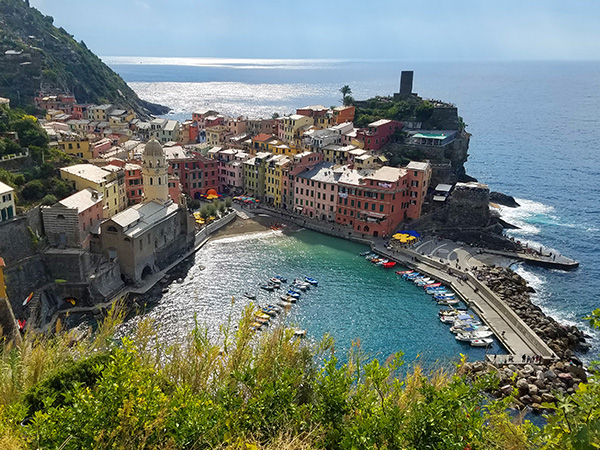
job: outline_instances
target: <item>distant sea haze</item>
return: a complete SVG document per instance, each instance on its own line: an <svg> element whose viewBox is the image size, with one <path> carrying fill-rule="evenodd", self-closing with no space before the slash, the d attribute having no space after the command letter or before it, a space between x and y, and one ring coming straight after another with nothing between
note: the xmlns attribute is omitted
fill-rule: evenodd
<svg viewBox="0 0 600 450"><path fill-rule="evenodd" d="M351 85L354 98L361 99L398 92L400 70L414 70L414 91L427 98L442 99L456 104L472 135L466 171L495 190L515 196L523 207L512 210L505 208L504 217L522 228L510 232L516 238L557 251L580 261L580 268L572 272L551 271L525 266L516 268L536 289L534 301L558 320L584 327L593 337L591 356L600 352L600 340L581 318L600 305L597 294L600 275L600 155L598 148L600 140L600 62L460 62L438 61L269 60L261 59L104 57L105 61L144 99L172 107L171 118L179 119L190 118L193 110L210 107L231 116L269 117L274 113L289 113L302 106L318 104L336 106L341 104L340 86Z"/></svg>

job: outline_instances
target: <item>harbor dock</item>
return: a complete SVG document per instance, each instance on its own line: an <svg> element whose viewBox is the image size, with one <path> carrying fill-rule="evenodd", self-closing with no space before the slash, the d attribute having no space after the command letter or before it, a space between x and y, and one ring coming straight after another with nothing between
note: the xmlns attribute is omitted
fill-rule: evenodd
<svg viewBox="0 0 600 450"><path fill-rule="evenodd" d="M406 248L394 250L389 250L380 242L375 242L371 245L372 251L396 262L434 278L451 288L468 305L473 309L508 351L508 357L515 361L521 361L522 355L532 356L537 355L548 361L557 359L557 356L539 336L510 308L488 287L475 278L471 273L452 268L448 274L449 265ZM497 355L501 359L507 359L507 355ZM467 280L461 282L461 277ZM494 358L494 354L487 357Z"/></svg>

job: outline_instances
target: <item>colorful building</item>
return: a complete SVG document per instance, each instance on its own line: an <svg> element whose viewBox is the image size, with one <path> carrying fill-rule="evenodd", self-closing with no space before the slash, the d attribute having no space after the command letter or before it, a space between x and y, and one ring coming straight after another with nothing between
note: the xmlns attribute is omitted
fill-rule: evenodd
<svg viewBox="0 0 600 450"><path fill-rule="evenodd" d="M68 95L58 95L54 96L39 96L34 98L34 102L37 108L47 111L50 110L57 110L69 115L73 113L74 106L76 101L74 96Z"/></svg>
<svg viewBox="0 0 600 450"><path fill-rule="evenodd" d="M67 181L71 181L77 190L82 190L88 188L98 191L103 196L103 208L102 217L106 219L111 217L126 208L127 204L127 199L125 193L125 176L124 171L120 168L114 168L117 170L106 170L91 164L79 164L66 167L60 169L61 178Z"/></svg>
<svg viewBox="0 0 600 450"><path fill-rule="evenodd" d="M265 190L265 173L267 160L273 156L271 153L265 152L259 152L253 157L245 161L244 162L244 187L247 194L252 195L261 199L264 198Z"/></svg>
<svg viewBox="0 0 600 450"><path fill-rule="evenodd" d="M377 150L379 149L389 142L391 136L396 132L402 129L402 123L397 121L385 119L383 119L370 123L365 129L360 129L357 133L357 140L363 142L363 148L367 150Z"/></svg>
<svg viewBox="0 0 600 450"><path fill-rule="evenodd" d="M332 144L316 150L323 155L323 160L338 165L344 165L348 164L349 158L349 152L357 148L350 145L344 145Z"/></svg>
<svg viewBox="0 0 600 450"><path fill-rule="evenodd" d="M275 206L280 208L282 205L282 195L284 184L283 179L287 174L286 170L291 163L291 159L289 157L279 154L281 155L274 155L268 159L265 171L265 200Z"/></svg>
<svg viewBox="0 0 600 450"><path fill-rule="evenodd" d="M300 172L296 177L296 181L294 193L294 211L298 213L322 220L331 222L335 222L338 192L338 188L337 183L341 175L341 170L334 170L334 165L329 162L320 162L313 167L306 171Z"/></svg>
<svg viewBox="0 0 600 450"><path fill-rule="evenodd" d="M409 217L410 197L410 189L409 185L411 178L407 169L401 168L394 168L385 166L378 169L356 170L347 167L342 171L338 184L338 200L336 216L336 222L341 225L351 226L354 231L378 237L390 236L395 230L399 223Z"/></svg>
<svg viewBox="0 0 600 450"><path fill-rule="evenodd" d="M355 113L355 106L340 106L333 109L333 117L336 124L348 123L352 123L354 121Z"/></svg>
<svg viewBox="0 0 600 450"><path fill-rule="evenodd" d="M408 217L412 219L418 219L421 215L423 204L427 194L428 188L430 184L432 175L432 166L427 162L417 162L411 161L406 167L409 178L410 197L408 211Z"/></svg>
<svg viewBox="0 0 600 450"><path fill-rule="evenodd" d="M206 136L208 145L216 146L220 146L224 145L226 141L226 137L230 134L228 127L223 125L217 125L206 129Z"/></svg>
<svg viewBox="0 0 600 450"><path fill-rule="evenodd" d="M90 143L87 137L83 138L75 134L71 134L73 135L62 136L58 143L59 146L63 152L70 155L79 157L84 159L89 160L93 159L94 157L90 149Z"/></svg>
<svg viewBox="0 0 600 450"><path fill-rule="evenodd" d="M124 169L125 177L125 191L128 202L128 206L134 205L142 202L144 197L144 190L142 170L142 165L135 163L130 163L116 159L118 160L112 160L110 165L120 167ZM103 168L109 171L108 165Z"/></svg>
<svg viewBox="0 0 600 450"><path fill-rule="evenodd" d="M219 164L218 160L208 158L198 153L192 152L183 152L177 157L171 158L167 156L169 164L169 173L179 179L183 192L191 197L196 199L200 198L201 194L205 194L211 189L219 190ZM165 147L165 152L169 149Z"/></svg>
<svg viewBox="0 0 600 450"><path fill-rule="evenodd" d="M290 144L296 144L297 140L297 146L301 146L302 136L303 132L315 123L313 117L294 114L283 118L283 142Z"/></svg>

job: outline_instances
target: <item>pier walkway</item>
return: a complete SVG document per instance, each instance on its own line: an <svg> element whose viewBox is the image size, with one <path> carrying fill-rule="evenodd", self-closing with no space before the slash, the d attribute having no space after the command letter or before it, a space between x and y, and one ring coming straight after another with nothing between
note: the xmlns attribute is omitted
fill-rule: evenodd
<svg viewBox="0 0 600 450"><path fill-rule="evenodd" d="M516 362L520 362L523 355L533 356L538 355L546 359L557 359L556 355L534 331L510 308L492 291L468 272L463 272L451 267L446 263L441 263L428 256L422 255L410 249L387 250L381 241L376 241L371 246L373 251L383 256L434 278L453 289L478 315L494 333L496 337L504 346ZM460 277L466 277L466 281L461 281ZM452 273L448 273L449 268Z"/></svg>

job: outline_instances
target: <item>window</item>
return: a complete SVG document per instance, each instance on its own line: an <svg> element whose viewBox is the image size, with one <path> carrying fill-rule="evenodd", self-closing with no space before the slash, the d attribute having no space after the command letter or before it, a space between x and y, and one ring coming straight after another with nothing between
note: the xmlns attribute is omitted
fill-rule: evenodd
<svg viewBox="0 0 600 450"><path fill-rule="evenodd" d="M368 210L369 206L368 202L365 202L365 209Z"/></svg>
<svg viewBox="0 0 600 450"><path fill-rule="evenodd" d="M380 205L379 211L382 212L384 211L384 205Z"/></svg>
<svg viewBox="0 0 600 450"><path fill-rule="evenodd" d="M117 228L113 226L109 226L108 228L107 226L107 232L116 233L118 232Z"/></svg>
<svg viewBox="0 0 600 450"><path fill-rule="evenodd" d="M373 203L372 206L371 210L374 211L375 211L375 207L376 207L375 203Z"/></svg>

